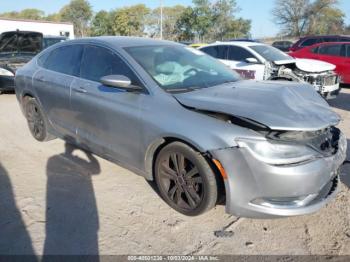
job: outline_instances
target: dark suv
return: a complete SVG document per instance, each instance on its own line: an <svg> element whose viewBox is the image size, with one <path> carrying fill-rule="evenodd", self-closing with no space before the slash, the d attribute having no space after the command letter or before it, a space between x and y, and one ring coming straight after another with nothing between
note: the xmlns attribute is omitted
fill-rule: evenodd
<svg viewBox="0 0 350 262"><path fill-rule="evenodd" d="M303 48L309 46L319 43L328 42L349 42L350 40L350 36L346 35L321 35L319 36L308 36L300 38L297 42L293 44L289 50L293 52Z"/></svg>

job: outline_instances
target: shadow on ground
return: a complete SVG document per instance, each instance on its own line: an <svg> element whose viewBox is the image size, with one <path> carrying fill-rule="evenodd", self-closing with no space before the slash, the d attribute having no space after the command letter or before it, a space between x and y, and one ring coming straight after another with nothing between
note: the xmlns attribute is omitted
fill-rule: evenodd
<svg viewBox="0 0 350 262"><path fill-rule="evenodd" d="M0 255L29 255L32 257L26 257L27 261L37 261L37 258L33 256L34 252L31 240L29 235L27 231L20 212L16 205L13 190L10 179L6 170L0 162Z"/></svg>
<svg viewBox="0 0 350 262"><path fill-rule="evenodd" d="M343 110L350 111L350 93L346 93L342 92L334 99L328 100L329 105L336 108Z"/></svg>
<svg viewBox="0 0 350 262"><path fill-rule="evenodd" d="M346 160L344 164L341 168L341 172L340 179L349 189L350 187L350 162L349 163L346 161L350 161L350 138L349 140L348 138L347 143L348 143L347 154Z"/></svg>
<svg viewBox="0 0 350 262"><path fill-rule="evenodd" d="M66 149L64 153L51 157L47 163L47 197L46 220L46 236L44 248L44 255L60 254L61 255L98 255L99 251L98 246L98 235L99 223L97 206L91 176L100 174L100 166L98 161L91 153L79 150L66 143ZM78 151L79 156L72 154ZM99 257L95 257L93 261L97 261Z"/></svg>

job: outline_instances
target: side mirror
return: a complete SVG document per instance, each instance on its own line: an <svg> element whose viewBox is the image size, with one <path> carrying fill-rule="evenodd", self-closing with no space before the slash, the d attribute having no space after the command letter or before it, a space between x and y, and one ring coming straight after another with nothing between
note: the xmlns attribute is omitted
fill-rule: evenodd
<svg viewBox="0 0 350 262"><path fill-rule="evenodd" d="M129 91L139 91L143 90L143 88L139 86L136 86L131 84L131 80L127 77L123 75L109 75L101 78L100 81L103 85L116 88L123 89Z"/></svg>
<svg viewBox="0 0 350 262"><path fill-rule="evenodd" d="M258 64L259 62L257 59L252 57L253 58L247 58L245 61L248 63L254 64Z"/></svg>

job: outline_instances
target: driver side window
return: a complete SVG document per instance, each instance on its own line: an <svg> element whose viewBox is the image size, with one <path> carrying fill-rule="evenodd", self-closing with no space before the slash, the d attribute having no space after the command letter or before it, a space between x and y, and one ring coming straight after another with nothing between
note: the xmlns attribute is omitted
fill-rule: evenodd
<svg viewBox="0 0 350 262"><path fill-rule="evenodd" d="M229 49L228 59L234 61L244 61L248 58L254 58L256 57L247 50L243 48L236 46L230 46Z"/></svg>
<svg viewBox="0 0 350 262"><path fill-rule="evenodd" d="M128 65L124 63L124 61L111 51L105 48L91 45L85 46L81 64L80 77L86 79L97 82L99 82L102 77L109 75L123 75L127 77L131 80L132 84L136 85L141 86L140 82Z"/></svg>

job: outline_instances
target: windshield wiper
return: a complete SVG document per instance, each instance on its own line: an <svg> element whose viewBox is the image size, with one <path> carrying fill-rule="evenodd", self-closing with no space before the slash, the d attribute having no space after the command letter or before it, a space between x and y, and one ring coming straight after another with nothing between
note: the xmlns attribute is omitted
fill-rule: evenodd
<svg viewBox="0 0 350 262"><path fill-rule="evenodd" d="M197 90L202 89L201 87L189 87L187 88L170 88L166 89L167 92L174 93L189 92Z"/></svg>

